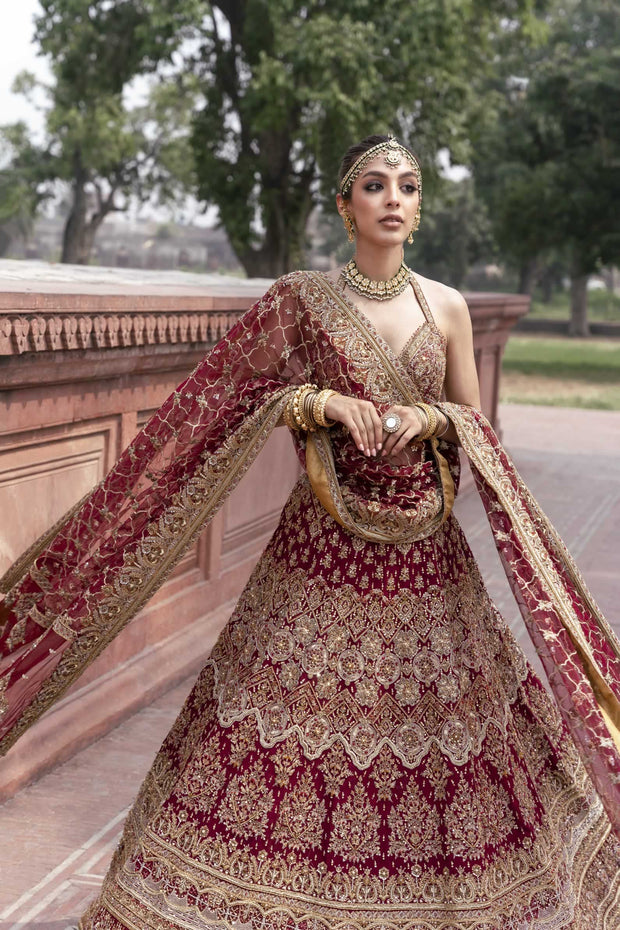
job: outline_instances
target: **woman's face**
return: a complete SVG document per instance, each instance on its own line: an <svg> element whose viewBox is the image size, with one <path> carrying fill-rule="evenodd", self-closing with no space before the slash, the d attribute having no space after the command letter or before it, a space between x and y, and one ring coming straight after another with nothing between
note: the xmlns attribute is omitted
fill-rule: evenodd
<svg viewBox="0 0 620 930"><path fill-rule="evenodd" d="M386 165L382 157L378 156L367 164L352 186L350 200L346 201L338 194L338 207L340 214L347 210L353 219L358 240L364 239L373 244L385 247L404 242L412 228L419 203L418 183L415 173L407 162L393 169Z"/></svg>

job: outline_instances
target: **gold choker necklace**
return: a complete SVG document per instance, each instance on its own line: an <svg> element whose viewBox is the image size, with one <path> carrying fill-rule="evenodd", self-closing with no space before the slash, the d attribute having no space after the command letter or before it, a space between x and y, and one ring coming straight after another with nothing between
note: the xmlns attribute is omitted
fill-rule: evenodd
<svg viewBox="0 0 620 930"><path fill-rule="evenodd" d="M387 300L402 294L409 284L412 276L412 270L403 262L395 276L388 280L372 280L360 272L353 257L342 269L341 277L349 288L359 295L375 300Z"/></svg>

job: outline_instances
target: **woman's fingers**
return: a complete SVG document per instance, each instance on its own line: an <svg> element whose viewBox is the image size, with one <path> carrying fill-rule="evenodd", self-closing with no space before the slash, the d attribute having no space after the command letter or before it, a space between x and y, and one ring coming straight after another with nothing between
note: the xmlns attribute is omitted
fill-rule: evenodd
<svg viewBox="0 0 620 930"><path fill-rule="evenodd" d="M402 451L406 445L414 439L417 434L417 428L412 426L411 426L403 431L399 431L396 442L391 451L391 454L396 455Z"/></svg>
<svg viewBox="0 0 620 930"><path fill-rule="evenodd" d="M388 413L395 413L401 420L401 424L396 432L388 434L383 446L383 456L396 455L402 451L409 442L413 441L420 432L422 424L420 416L414 408L399 406L391 407Z"/></svg>
<svg viewBox="0 0 620 930"><path fill-rule="evenodd" d="M375 407L371 402L349 397L342 395L335 395L330 397L325 409L326 416L344 424L349 431L357 447L366 455L376 455L382 446L383 435L381 419Z"/></svg>
<svg viewBox="0 0 620 930"><path fill-rule="evenodd" d="M367 447L372 455L376 455L381 448L383 431L380 418L374 406L370 405L362 411L362 413L367 440Z"/></svg>
<svg viewBox="0 0 620 930"><path fill-rule="evenodd" d="M380 414L372 402L337 394L329 398L325 408L325 413L328 418L342 423L348 430L358 449L366 455L375 455L382 451L384 455L400 451L420 431L421 419L412 408L397 406L390 408L390 412L396 412L401 418L402 424L397 433L385 435Z"/></svg>

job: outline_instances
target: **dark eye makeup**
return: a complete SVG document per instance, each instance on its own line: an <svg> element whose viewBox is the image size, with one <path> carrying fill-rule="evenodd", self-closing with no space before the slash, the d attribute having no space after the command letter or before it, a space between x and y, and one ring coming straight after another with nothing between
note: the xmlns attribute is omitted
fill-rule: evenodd
<svg viewBox="0 0 620 930"><path fill-rule="evenodd" d="M383 189L383 184L379 181L369 181L364 185L364 189L370 192L376 192ZM414 184L407 182L400 186L407 194L412 194L418 191L418 187Z"/></svg>

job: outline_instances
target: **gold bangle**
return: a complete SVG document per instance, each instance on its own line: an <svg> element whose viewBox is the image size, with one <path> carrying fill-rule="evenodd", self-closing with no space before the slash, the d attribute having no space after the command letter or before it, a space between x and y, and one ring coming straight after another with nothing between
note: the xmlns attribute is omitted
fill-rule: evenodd
<svg viewBox="0 0 620 930"><path fill-rule="evenodd" d="M416 407L423 418L423 425L421 428L419 433L415 436L413 441L420 441L427 432L428 432L430 424L430 419L427 412L423 408L416 404Z"/></svg>
<svg viewBox="0 0 620 930"><path fill-rule="evenodd" d="M447 415L443 411L439 411L441 416L445 419L445 426L441 430L441 431L436 433L436 438L442 438L447 432L450 426L450 421Z"/></svg>
<svg viewBox="0 0 620 930"><path fill-rule="evenodd" d="M307 426L303 417L301 405L302 392L303 388L299 388L296 392L293 399L293 415L299 431L307 431Z"/></svg>
<svg viewBox="0 0 620 930"><path fill-rule="evenodd" d="M303 422L300 415L299 403L302 390L303 390L304 385L298 387L293 395L291 407L292 414L292 418L295 424L295 429L299 431L304 428Z"/></svg>
<svg viewBox="0 0 620 930"><path fill-rule="evenodd" d="M317 389L308 389L302 396L302 400L301 402L303 419L308 426L308 431L312 432L316 430L317 424L313 414L314 399L318 391Z"/></svg>
<svg viewBox="0 0 620 930"><path fill-rule="evenodd" d="M291 396L284 408L283 413L283 419L286 426L291 430L296 430L297 428L293 415L293 400Z"/></svg>
<svg viewBox="0 0 620 930"><path fill-rule="evenodd" d="M312 413L317 426L324 428L329 428L335 424L335 421L327 419L325 415L325 408L326 404L330 398L338 393L334 390L330 389L325 389L318 392L313 399L313 408Z"/></svg>
<svg viewBox="0 0 620 930"><path fill-rule="evenodd" d="M438 423L438 418L437 413L434 407L425 403L419 402L414 405L426 415L427 419L426 429L424 430L416 436L416 441L424 441L434 436L436 432Z"/></svg>
<svg viewBox="0 0 620 930"><path fill-rule="evenodd" d="M307 419L305 411L305 399L308 394L311 394L318 390L317 386L309 383L306 383L298 388L293 396L293 402L292 406L293 416L299 430L310 432L314 432L316 428L313 422Z"/></svg>

